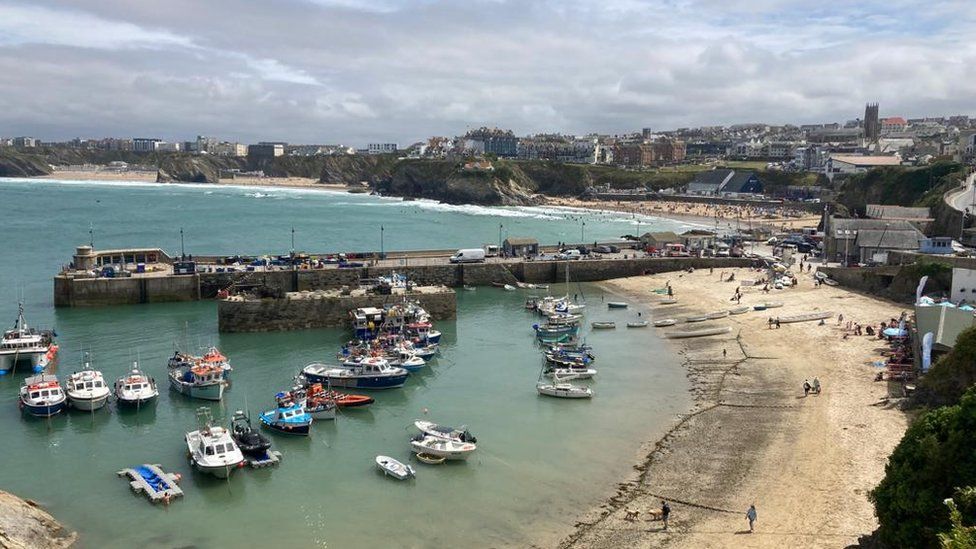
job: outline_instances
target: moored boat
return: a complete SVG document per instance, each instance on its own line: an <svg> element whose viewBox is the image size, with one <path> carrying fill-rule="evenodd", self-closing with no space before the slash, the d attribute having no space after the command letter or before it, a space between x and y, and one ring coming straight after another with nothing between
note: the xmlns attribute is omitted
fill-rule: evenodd
<svg viewBox="0 0 976 549"><path fill-rule="evenodd" d="M191 366L185 364L169 370L169 376L171 388L192 398L217 401L221 400L227 383L223 378L224 372L220 365L215 365L204 363L197 363Z"/></svg>
<svg viewBox="0 0 976 549"><path fill-rule="evenodd" d="M245 460L243 454L231 436L229 431L223 427L211 425L210 409L202 408L196 413L203 422L203 427L198 430L187 432L185 438L191 464L200 471L222 479L230 476L234 470L244 466Z"/></svg>
<svg viewBox="0 0 976 549"><path fill-rule="evenodd" d="M428 454L444 458L448 460L466 460L478 448L475 444L468 442L464 442L432 436L424 434L419 434L411 440L411 446L414 452L418 454Z"/></svg>
<svg viewBox="0 0 976 549"><path fill-rule="evenodd" d="M379 455L375 458L376 465L385 475L390 476L399 480L404 480L415 476L415 471L411 466L404 464L393 458L387 456Z"/></svg>
<svg viewBox="0 0 976 549"><path fill-rule="evenodd" d="M354 367L331 367L320 363L310 364L303 368L303 374L309 383L321 383L337 387L341 387L365 389L385 389L403 387L409 375L408 371L402 368L392 367L385 360L378 358L365 359Z"/></svg>
<svg viewBox="0 0 976 549"><path fill-rule="evenodd" d="M33 416L40 417L50 417L62 412L67 406L67 398L56 376L52 374L41 374L26 378L20 390L20 405L22 410Z"/></svg>
<svg viewBox="0 0 976 549"><path fill-rule="evenodd" d="M748 306L740 306L742 307L737 307L729 310L730 315L738 315L743 314L752 310L752 308Z"/></svg>
<svg viewBox="0 0 976 549"><path fill-rule="evenodd" d="M714 320L723 318L728 317L730 313L727 309L723 311L717 311L706 315L706 318L710 320Z"/></svg>
<svg viewBox="0 0 976 549"><path fill-rule="evenodd" d="M20 302L17 320L13 328L4 332L0 341L0 376L16 370L18 364L22 362L29 363L32 373L41 373L56 361L58 348L54 341L55 334L53 330L42 330L28 326L24 316L23 304Z"/></svg>
<svg viewBox="0 0 976 549"><path fill-rule="evenodd" d="M314 418L307 412L302 404L292 399L285 393L278 393L276 400L276 407L259 415L259 419L262 425L274 431L292 435L307 436Z"/></svg>
<svg viewBox="0 0 976 549"><path fill-rule="evenodd" d="M571 376L577 379L590 379L597 374L597 370L592 368L548 368L544 370L543 375L550 378L565 378Z"/></svg>
<svg viewBox="0 0 976 549"><path fill-rule="evenodd" d="M649 325L648 321L635 321L631 322L628 322L627 325L628 328L643 328L648 326Z"/></svg>
<svg viewBox="0 0 976 549"><path fill-rule="evenodd" d="M425 420L415 420L414 424L420 431L426 435L462 442L476 443L478 439L464 426L457 428L441 425Z"/></svg>
<svg viewBox="0 0 976 549"><path fill-rule="evenodd" d="M698 330L668 332L664 335L668 338L676 339L685 338L701 337L705 336L720 335L731 333L731 327L725 326L727 327L706 328Z"/></svg>
<svg viewBox="0 0 976 549"><path fill-rule="evenodd" d="M663 320L658 320L653 323L655 327L663 327L672 326L677 323L677 319L661 319Z"/></svg>
<svg viewBox="0 0 976 549"><path fill-rule="evenodd" d="M591 323L591 327L594 329L614 329L616 326L615 322L609 321L596 321Z"/></svg>
<svg viewBox="0 0 976 549"><path fill-rule="evenodd" d="M102 373L91 368L91 364L86 360L83 369L68 376L65 383L65 391L69 405L76 409L84 411L93 411L104 407L107 402L111 392L105 381Z"/></svg>
<svg viewBox="0 0 976 549"><path fill-rule="evenodd" d="M627 308L628 304L625 302L607 302L608 308L613 309L620 309Z"/></svg>
<svg viewBox="0 0 976 549"><path fill-rule="evenodd" d="M537 383L537 391L540 395L549 396L560 398L570 398L575 399L592 397L592 392L591 388L574 385L570 383L557 382L553 383Z"/></svg>
<svg viewBox="0 0 976 549"><path fill-rule="evenodd" d="M231 436L243 454L259 457L264 457L272 444L271 440L253 428L250 418L244 411L236 411L233 416L231 424Z"/></svg>
<svg viewBox="0 0 976 549"><path fill-rule="evenodd" d="M114 391L118 405L140 406L149 404L155 401L159 394L155 380L138 369L138 362L134 362L132 370L127 374L115 380Z"/></svg>

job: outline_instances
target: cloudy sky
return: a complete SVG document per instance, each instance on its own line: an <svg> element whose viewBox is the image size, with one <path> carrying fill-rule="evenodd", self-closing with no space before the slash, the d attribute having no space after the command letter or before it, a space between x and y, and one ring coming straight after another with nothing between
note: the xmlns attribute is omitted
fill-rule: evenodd
<svg viewBox="0 0 976 549"><path fill-rule="evenodd" d="M976 114L976 39L976 8L970 0L550 0L175 0L136 2L130 0L0 1L0 135L32 135L47 139L81 136L140 135L180 140L203 134L244 141L264 140L362 145L370 141L412 142L430 135L455 135L481 125L510 128L521 134L554 131L569 133L615 132L760 121L771 123L841 121L861 116L865 101L880 101L882 115Z"/></svg>

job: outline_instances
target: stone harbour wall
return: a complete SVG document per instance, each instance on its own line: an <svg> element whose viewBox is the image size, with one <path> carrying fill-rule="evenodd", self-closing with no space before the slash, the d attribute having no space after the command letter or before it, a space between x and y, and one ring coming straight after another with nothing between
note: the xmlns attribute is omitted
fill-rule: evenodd
<svg viewBox="0 0 976 549"><path fill-rule="evenodd" d="M254 332L299 330L304 329L348 326L350 321L349 311L360 307L381 307L401 300L403 295L369 295L353 296L310 294L291 294L285 298L274 298L239 300L222 300L218 302L218 327L220 332ZM446 286L407 293L406 298L418 301L431 315L434 320L456 319L456 293Z"/></svg>

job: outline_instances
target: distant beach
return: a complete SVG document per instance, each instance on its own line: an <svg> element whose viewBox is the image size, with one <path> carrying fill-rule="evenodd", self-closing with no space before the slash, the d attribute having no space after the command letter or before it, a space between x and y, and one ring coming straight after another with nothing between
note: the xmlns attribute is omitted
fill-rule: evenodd
<svg viewBox="0 0 976 549"><path fill-rule="evenodd" d="M216 184L223 185L252 186L283 187L340 191L359 188L355 186L351 187L344 184L330 183L320 183L317 179L300 177L272 177L241 176L233 178L223 178ZM81 170L58 170L46 176L41 176L37 178L50 179L92 181L123 181L156 182L156 172L144 171L130 171L122 172L110 170L99 170L95 171Z"/></svg>

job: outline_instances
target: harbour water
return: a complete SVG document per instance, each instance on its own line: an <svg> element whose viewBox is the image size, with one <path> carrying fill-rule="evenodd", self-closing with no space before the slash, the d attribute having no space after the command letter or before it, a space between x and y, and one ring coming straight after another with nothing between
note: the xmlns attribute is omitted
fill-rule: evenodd
<svg viewBox="0 0 976 549"><path fill-rule="evenodd" d="M208 186L0 180L0 199L8 213L0 221L4 242L0 274L0 318L15 319L17 299L25 300L30 322L56 328L62 348L59 374L79 368L85 350L109 380L121 375L135 359L160 383L161 395L155 407L134 413L117 410L114 404L94 414L76 413L41 421L21 416L16 407L21 374L0 378L0 430L6 438L0 488L37 500L82 537L82 547L356 546L360 547L515 546L549 542L566 533L580 513L613 491L613 484L629 473L640 443L661 433L689 405L684 371L650 328L626 330L622 325L644 309L606 310L607 297L594 285L571 285L568 292L583 294L588 304L587 320L616 320L620 328L587 335L599 357L592 401L565 401L537 396L534 386L542 363L530 327L538 319L521 306L529 291L507 292L488 287L458 294L458 320L436 324L443 335L440 356L402 389L373 393L377 400L370 409L345 412L334 422L316 422L308 439L272 437L284 457L279 469L238 471L229 482L193 473L185 460L184 432L196 427L194 410L204 404L171 392L166 385L165 360L186 331L191 348L214 343L232 360L235 381L222 403L210 405L214 416L225 419L246 405L253 414L270 407L275 390L285 389L302 364L330 359L349 331L338 329L266 334L217 334L215 303L208 302L53 310L50 278L77 245L88 241L90 225L98 248L157 245L178 252L180 227L184 228L188 253L286 253L294 226L297 248L313 251L379 249L379 225L384 225L385 249L453 248L497 241L499 235L534 236L544 243L579 240L581 227L588 241L637 232L635 219L614 214L535 208L460 207L318 191ZM414 418L468 426L479 439L479 452L467 462L432 466L415 463L418 479L400 484L376 472L372 457L383 453L407 461ZM158 509L132 495L114 471L147 461L184 474L185 499ZM685 230L687 224L644 217L640 230Z"/></svg>

